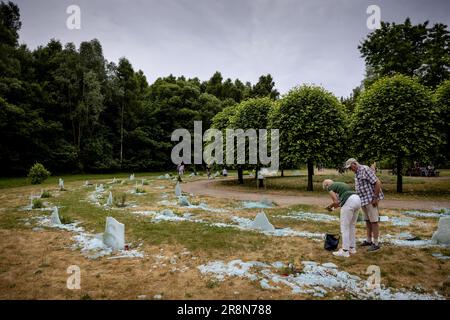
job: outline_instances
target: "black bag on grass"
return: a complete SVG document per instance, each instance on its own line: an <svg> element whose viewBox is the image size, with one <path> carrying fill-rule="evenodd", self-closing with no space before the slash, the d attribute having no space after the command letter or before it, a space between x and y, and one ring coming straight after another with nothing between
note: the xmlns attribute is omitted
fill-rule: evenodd
<svg viewBox="0 0 450 320"><path fill-rule="evenodd" d="M325 249L329 251L337 249L339 242L339 237L334 236L336 235L326 233L328 234L325 235L324 249Z"/></svg>

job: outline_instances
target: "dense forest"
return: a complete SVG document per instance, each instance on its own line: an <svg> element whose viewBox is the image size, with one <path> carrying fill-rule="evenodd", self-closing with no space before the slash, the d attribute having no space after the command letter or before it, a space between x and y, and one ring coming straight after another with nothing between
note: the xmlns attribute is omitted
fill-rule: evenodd
<svg viewBox="0 0 450 320"><path fill-rule="evenodd" d="M124 170L130 171L170 169L174 166L170 160L170 154L173 144L170 139L172 131L177 128L193 129L193 120L203 120L203 130L209 129L213 116L227 106L236 104L248 98L270 96L273 100L279 96L271 75L262 75L256 84L223 78L220 72L216 72L208 81L201 81L197 78L176 77L171 75L158 79L150 86L141 70L136 71L126 58L121 58L117 63L108 61L104 58L101 43L96 39L81 43L78 48L72 43L63 44L53 39L47 44L32 50L18 43L18 33L21 26L19 9L14 3L2 4L0 10L0 130L2 142L0 146L0 174L24 174L34 162L41 162L54 173L63 172Z"/></svg>
<svg viewBox="0 0 450 320"><path fill-rule="evenodd" d="M77 47L72 43L63 44L54 39L32 51L24 44L19 44L20 16L19 8L11 2L0 2L0 175L23 175L36 162L41 163L53 173L119 171L152 171L173 169L174 165L170 159L171 149L177 142L171 142L171 135L174 129L185 128L192 131L195 119L203 121L203 132L211 126L223 130L227 128L280 128L280 165L285 169L307 164L310 178L313 173L313 163L339 167L348 155L355 156L364 161L384 161L390 167L403 168L414 161L424 161L448 167L450 151L450 34L446 25L440 23L430 26L428 22L414 25L408 18L401 24L384 22L357 46L366 65L366 76L349 97L338 99L331 93L320 87L298 86L280 98L271 74L260 76L256 84L235 79L224 79L218 70L208 81L192 78L169 76L157 79L150 85L141 69L136 71L125 57L116 62L107 61L103 55L101 43L96 39L84 42Z"/></svg>

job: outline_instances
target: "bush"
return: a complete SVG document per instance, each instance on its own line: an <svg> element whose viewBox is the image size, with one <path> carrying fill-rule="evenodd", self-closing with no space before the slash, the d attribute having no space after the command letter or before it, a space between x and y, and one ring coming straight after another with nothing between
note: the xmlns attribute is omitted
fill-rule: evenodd
<svg viewBox="0 0 450 320"><path fill-rule="evenodd" d="M116 206L121 208L126 207L126 197L127 197L126 193L123 193L121 194L117 197L118 199L117 203L116 201Z"/></svg>
<svg viewBox="0 0 450 320"><path fill-rule="evenodd" d="M48 198L52 197L51 193L48 191L46 190L42 192L41 197L42 198Z"/></svg>
<svg viewBox="0 0 450 320"><path fill-rule="evenodd" d="M50 175L51 174L43 165L39 163L35 163L30 169L28 175L28 176L31 180L32 185L33 184L40 184L46 180Z"/></svg>
<svg viewBox="0 0 450 320"><path fill-rule="evenodd" d="M43 202L39 199L35 198L37 199L33 199L32 204L32 208L35 209L43 208L44 207Z"/></svg>
<svg viewBox="0 0 450 320"><path fill-rule="evenodd" d="M145 189L144 189L137 187L136 186L135 192L139 194L140 193L146 193Z"/></svg>
<svg viewBox="0 0 450 320"><path fill-rule="evenodd" d="M74 222L74 220L73 219L69 217L64 215L60 215L60 220L62 224L70 224Z"/></svg>

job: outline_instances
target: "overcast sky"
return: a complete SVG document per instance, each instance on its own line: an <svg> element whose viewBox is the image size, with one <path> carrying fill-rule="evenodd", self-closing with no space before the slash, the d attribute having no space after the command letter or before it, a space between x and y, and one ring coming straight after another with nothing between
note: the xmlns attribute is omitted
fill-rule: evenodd
<svg viewBox="0 0 450 320"><path fill-rule="evenodd" d="M278 91L285 93L294 86L306 83L320 84L338 96L348 96L353 88L360 84L364 74L364 63L357 49L358 44L370 31L366 25L368 5L374 4L380 7L382 21L403 22L408 15L415 24L427 20L450 24L450 0L391 0L383 1L347 0L108 0L12 0L20 6L22 25L19 42L25 43L32 49L45 44L53 37L65 43L73 42L78 46L80 42L96 38L100 40L106 59L116 62L123 56L128 58L136 70L142 69L151 84L157 77L170 75L196 77L206 81L217 69L225 77L255 83L260 75L269 73L273 75ZM71 30L66 27L67 7L74 4L81 8L81 30Z"/></svg>

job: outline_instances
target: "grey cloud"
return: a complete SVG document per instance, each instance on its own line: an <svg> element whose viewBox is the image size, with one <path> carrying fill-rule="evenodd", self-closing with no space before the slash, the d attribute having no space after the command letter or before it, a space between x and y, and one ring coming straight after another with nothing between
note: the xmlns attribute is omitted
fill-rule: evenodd
<svg viewBox="0 0 450 320"><path fill-rule="evenodd" d="M380 6L383 20L401 22L408 16L415 22L431 21L449 24L450 1L402 0L395 1L343 0L171 0L158 1L126 0L52 0L30 1L19 0L23 25L19 39L33 48L39 45L45 45L51 38L78 44L82 41L98 38L103 46L105 57L112 62L123 56L128 57L136 69L142 69L150 82L161 76L170 74L207 79L218 69L226 77L255 82L261 74L271 73L279 90L284 93L294 86L304 83L320 84L339 96L347 96L355 86L359 85L364 76L364 64L357 49L358 43L371 31L366 28L366 7L373 3ZM68 30L65 25L67 16L66 7L72 4L78 4L82 11L82 30Z"/></svg>

